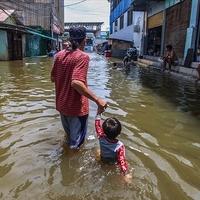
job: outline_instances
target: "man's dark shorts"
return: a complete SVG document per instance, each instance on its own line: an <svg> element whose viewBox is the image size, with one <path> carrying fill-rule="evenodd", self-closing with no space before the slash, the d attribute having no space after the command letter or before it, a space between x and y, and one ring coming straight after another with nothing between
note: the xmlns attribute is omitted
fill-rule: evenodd
<svg viewBox="0 0 200 200"><path fill-rule="evenodd" d="M61 121L64 129L67 135L67 142L68 146L72 149L76 149L80 147L83 143L84 142L87 131L88 119L88 115L83 116L79 117L69 116L65 116L61 114L60 113L61 117Z"/></svg>

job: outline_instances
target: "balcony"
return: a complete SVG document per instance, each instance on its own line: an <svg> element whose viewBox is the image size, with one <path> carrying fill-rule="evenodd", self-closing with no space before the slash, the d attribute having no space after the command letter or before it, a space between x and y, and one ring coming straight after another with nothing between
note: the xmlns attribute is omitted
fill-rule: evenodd
<svg viewBox="0 0 200 200"><path fill-rule="evenodd" d="M133 0L132 3L132 7L134 11L146 11L148 2L148 0Z"/></svg>
<svg viewBox="0 0 200 200"><path fill-rule="evenodd" d="M134 11L146 11L148 7L149 4L151 4L151 2L163 2L166 0L132 0L132 6Z"/></svg>

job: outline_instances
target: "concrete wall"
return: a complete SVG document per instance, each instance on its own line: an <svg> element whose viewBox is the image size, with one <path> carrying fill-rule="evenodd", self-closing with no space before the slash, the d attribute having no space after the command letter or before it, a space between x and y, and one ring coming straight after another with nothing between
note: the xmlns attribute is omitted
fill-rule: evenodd
<svg viewBox="0 0 200 200"><path fill-rule="evenodd" d="M142 40L144 32L144 12L133 12L133 26L136 27L133 32L134 47L135 46L138 50L140 55L141 53L142 55L142 46L143 42ZM137 27L139 27L139 31L138 29Z"/></svg>
<svg viewBox="0 0 200 200"><path fill-rule="evenodd" d="M6 31L0 30L0 60L7 60L9 59L8 50L8 46L7 33Z"/></svg>

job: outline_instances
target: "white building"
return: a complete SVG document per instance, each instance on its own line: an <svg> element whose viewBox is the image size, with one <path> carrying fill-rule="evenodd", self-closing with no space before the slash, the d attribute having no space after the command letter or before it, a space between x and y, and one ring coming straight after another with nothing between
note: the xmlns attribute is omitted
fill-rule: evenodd
<svg viewBox="0 0 200 200"><path fill-rule="evenodd" d="M112 55L115 57L123 57L125 54L127 49L131 47L133 45L137 48L140 53L141 51L143 34L144 20L144 12L141 12L133 11L132 6L131 7L132 1L130 0L123 0L119 1L115 0L111 0L110 3L111 3L110 24L110 38L112 41Z"/></svg>

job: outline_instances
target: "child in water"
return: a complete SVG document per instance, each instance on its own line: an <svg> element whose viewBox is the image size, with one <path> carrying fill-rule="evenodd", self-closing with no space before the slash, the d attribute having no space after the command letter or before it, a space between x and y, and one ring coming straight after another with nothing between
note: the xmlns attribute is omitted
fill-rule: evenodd
<svg viewBox="0 0 200 200"><path fill-rule="evenodd" d="M124 144L120 141L116 139L119 134L120 136L121 130L121 123L115 118L108 118L104 121L102 125L101 124L101 115L97 114L95 121L95 127L100 146L100 157L103 162L110 163L112 164L117 163L126 182L130 183L132 178L131 174L128 171L128 166L127 162L125 158L125 148Z"/></svg>

